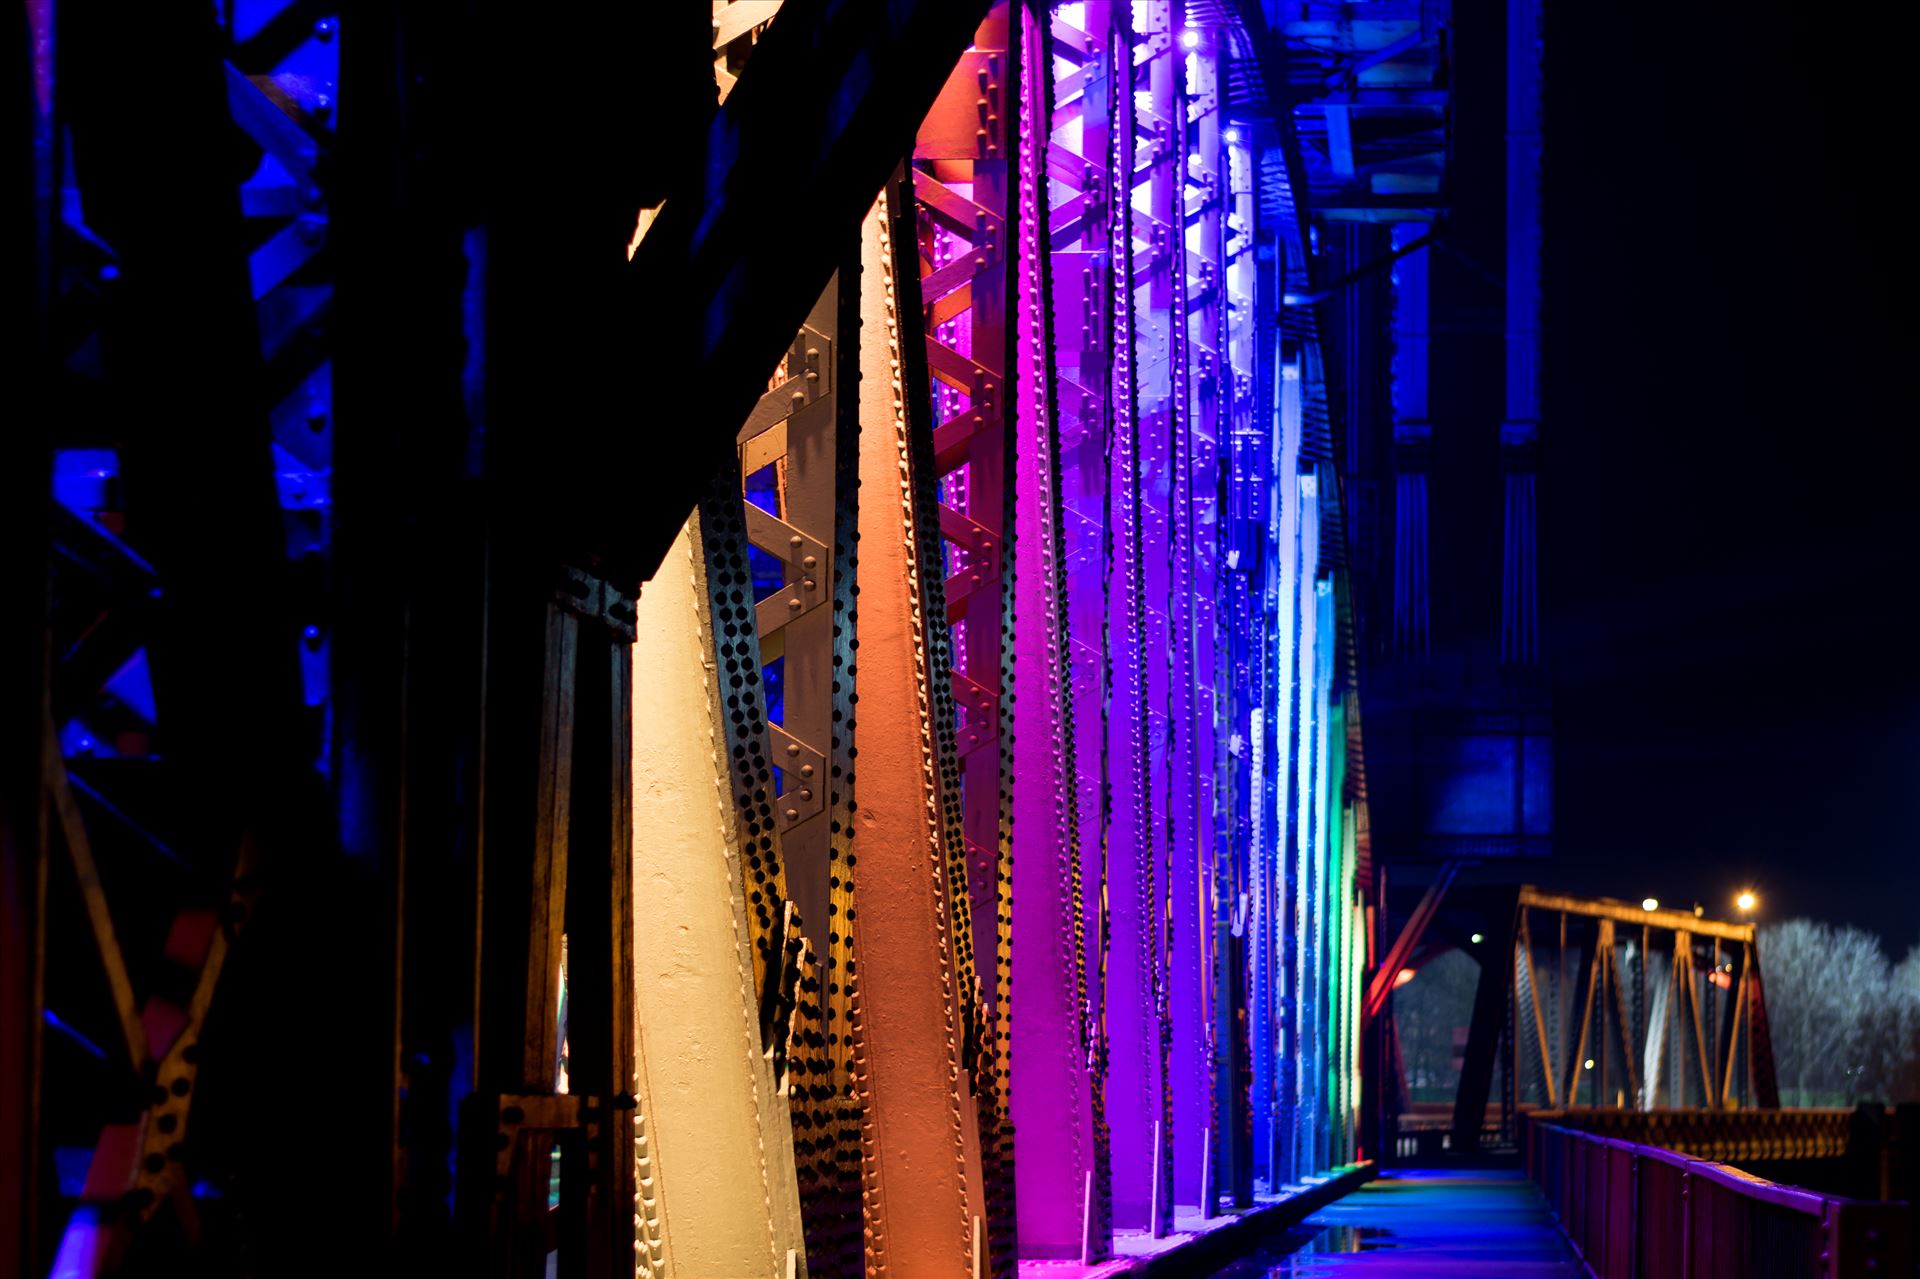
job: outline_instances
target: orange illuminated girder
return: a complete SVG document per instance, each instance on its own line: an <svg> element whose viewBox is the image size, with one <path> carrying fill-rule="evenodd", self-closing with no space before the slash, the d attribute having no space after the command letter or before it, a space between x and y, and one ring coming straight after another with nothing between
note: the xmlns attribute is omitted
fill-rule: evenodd
<svg viewBox="0 0 1920 1279"><path fill-rule="evenodd" d="M894 1275L1014 1274L1011 1125L1009 1121L1011 660L1012 424L1010 274L1016 64L1005 3L995 6L921 127L911 164L887 190L868 225L863 256L859 652L859 880L855 937L861 984L860 1050L872 1085L868 1140L870 1260Z"/></svg>
<svg viewBox="0 0 1920 1279"><path fill-rule="evenodd" d="M858 1068L870 1084L863 1142L866 1178L868 1270L906 1278L969 1275L986 1216L971 1065L977 1040L962 850L949 819L957 803L950 730L941 731L952 706L939 555L938 517L927 476L931 463L917 390L925 390L915 277L898 269L912 266L910 183L903 178L889 185L868 221L863 238L860 478L859 714L855 730L859 797L854 845L860 862L853 926L860 985Z"/></svg>

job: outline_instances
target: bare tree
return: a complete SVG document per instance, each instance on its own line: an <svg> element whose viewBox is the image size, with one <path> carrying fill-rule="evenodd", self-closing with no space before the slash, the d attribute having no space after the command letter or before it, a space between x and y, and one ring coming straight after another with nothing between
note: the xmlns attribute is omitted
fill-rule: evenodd
<svg viewBox="0 0 1920 1279"><path fill-rule="evenodd" d="M1891 1033L1889 1037L1893 1050L1888 1081L1888 1101L1920 1101L1920 944L1916 944L1892 970L1889 986Z"/></svg>
<svg viewBox="0 0 1920 1279"><path fill-rule="evenodd" d="M1897 968L1891 968L1876 936L1863 930L1801 919L1761 927L1760 947L1783 1102L1788 1105L1846 1105L1862 1100L1893 1101L1914 1097L1920 1062L1920 949Z"/></svg>
<svg viewBox="0 0 1920 1279"><path fill-rule="evenodd" d="M1413 1101L1436 1101L1451 1098L1459 1080L1458 1057L1469 1025L1480 963L1461 950L1448 950L1425 961L1406 984L1392 992L1392 1010Z"/></svg>
<svg viewBox="0 0 1920 1279"><path fill-rule="evenodd" d="M1916 943L1908 952L1904 959L1893 968L1892 979L1895 988L1913 997L1920 998L1920 943Z"/></svg>

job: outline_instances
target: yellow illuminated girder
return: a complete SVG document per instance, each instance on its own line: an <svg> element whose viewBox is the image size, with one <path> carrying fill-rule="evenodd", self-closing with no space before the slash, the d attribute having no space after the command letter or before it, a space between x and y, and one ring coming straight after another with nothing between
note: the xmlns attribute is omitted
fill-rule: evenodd
<svg viewBox="0 0 1920 1279"><path fill-rule="evenodd" d="M633 739L639 1203L642 1276L786 1276L805 1272L788 1103L773 1053L764 1049L740 829L726 749L699 513L694 514L638 602L634 658Z"/></svg>

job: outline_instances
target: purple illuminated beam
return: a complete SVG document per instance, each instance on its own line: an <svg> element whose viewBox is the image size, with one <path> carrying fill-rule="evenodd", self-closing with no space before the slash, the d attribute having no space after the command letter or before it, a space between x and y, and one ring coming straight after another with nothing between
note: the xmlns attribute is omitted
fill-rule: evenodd
<svg viewBox="0 0 1920 1279"><path fill-rule="evenodd" d="M1167 904L1166 861L1155 819L1156 760L1150 739L1153 693L1164 695L1164 645L1155 653L1149 646L1149 569L1144 488L1151 447L1146 418L1157 376L1165 377L1166 359L1155 360L1145 325L1153 300L1151 275L1135 269L1153 250L1149 221L1122 215L1111 226L1109 289L1115 327L1108 390L1112 407L1106 421L1107 761L1105 770L1107 899L1110 916L1106 1013L1110 1039L1105 1102L1111 1133L1112 1199L1115 1228L1165 1234L1171 1214L1171 1110L1168 1093L1164 950ZM1129 205L1144 157L1136 108L1141 95L1170 92L1170 81L1139 61L1139 50L1155 40L1150 33L1129 31L1113 128L1116 144L1106 182L1117 204ZM1159 41L1171 48L1167 12L1160 6L1143 6L1143 16L1160 25Z"/></svg>
<svg viewBox="0 0 1920 1279"><path fill-rule="evenodd" d="M1016 320L1018 334L1016 483L1013 828L1014 923L1013 1102L1016 1120L1017 1214L1021 1257L1081 1257L1088 1252L1088 1201L1095 1184L1096 1137L1084 1007L1087 991L1082 877L1075 842L1079 822L1074 729L1076 714L1071 682L1058 423L1054 413L1053 331L1044 250L1048 227L1046 76L1050 39L1025 8L1020 10L1020 58L1031 73L1024 78L1018 129Z"/></svg>

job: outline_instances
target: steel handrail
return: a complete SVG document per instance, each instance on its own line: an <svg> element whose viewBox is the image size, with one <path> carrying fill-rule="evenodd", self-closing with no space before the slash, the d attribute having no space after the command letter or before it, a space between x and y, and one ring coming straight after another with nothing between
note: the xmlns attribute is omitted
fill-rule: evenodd
<svg viewBox="0 0 1920 1279"><path fill-rule="evenodd" d="M1912 1214L1908 1204L1853 1200L1780 1184L1723 1164L1632 1141L1601 1136L1567 1125L1529 1121L1523 1143L1529 1175L1539 1184L1564 1231L1590 1273L1602 1279L1711 1279L1718 1276L1798 1276L1907 1275L1913 1273Z"/></svg>

